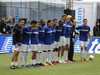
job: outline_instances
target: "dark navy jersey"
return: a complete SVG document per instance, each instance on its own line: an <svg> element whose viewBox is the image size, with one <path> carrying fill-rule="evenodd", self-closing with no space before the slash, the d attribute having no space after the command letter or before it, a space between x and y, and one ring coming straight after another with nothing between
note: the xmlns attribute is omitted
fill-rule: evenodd
<svg viewBox="0 0 100 75"><path fill-rule="evenodd" d="M59 42L60 37L62 30L62 26L56 26L55 40L57 42Z"/></svg>
<svg viewBox="0 0 100 75"><path fill-rule="evenodd" d="M80 33L79 40L82 41L87 41L88 39L88 32L90 32L90 28L87 24L86 26L82 25L76 28L76 29L80 31Z"/></svg>
<svg viewBox="0 0 100 75"><path fill-rule="evenodd" d="M39 30L39 42L40 44L44 44L43 39L44 41L44 37L45 27L40 25Z"/></svg>
<svg viewBox="0 0 100 75"><path fill-rule="evenodd" d="M69 38L70 38L70 34L71 28L71 23L66 21L66 36L64 37Z"/></svg>
<svg viewBox="0 0 100 75"><path fill-rule="evenodd" d="M45 28L44 40L44 44L49 45L53 44L52 43L52 28L51 28L47 26Z"/></svg>
<svg viewBox="0 0 100 75"><path fill-rule="evenodd" d="M65 21L62 27L61 35L59 36L65 36L66 34L66 21ZM59 22L58 23L59 25Z"/></svg>
<svg viewBox="0 0 100 75"><path fill-rule="evenodd" d="M39 31L36 27L35 30L32 30L31 39L31 44L38 44L39 42L39 37L38 39Z"/></svg>
<svg viewBox="0 0 100 75"><path fill-rule="evenodd" d="M29 41L31 37L32 31L33 29L28 25L26 26L25 26L21 29L23 29L23 37L22 35L23 39L22 37L22 43L28 45L29 45Z"/></svg>
<svg viewBox="0 0 100 75"><path fill-rule="evenodd" d="M52 43L54 43L55 39L56 27L57 26L53 26L52 29Z"/></svg>

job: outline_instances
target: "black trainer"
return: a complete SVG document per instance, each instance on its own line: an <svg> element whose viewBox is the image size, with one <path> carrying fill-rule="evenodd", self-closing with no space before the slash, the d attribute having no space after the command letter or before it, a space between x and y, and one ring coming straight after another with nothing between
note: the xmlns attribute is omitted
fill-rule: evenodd
<svg viewBox="0 0 100 75"><path fill-rule="evenodd" d="M39 63L36 63L36 65L39 65Z"/></svg>
<svg viewBox="0 0 100 75"><path fill-rule="evenodd" d="M55 61L51 62L51 63L55 65Z"/></svg>
<svg viewBox="0 0 100 75"><path fill-rule="evenodd" d="M30 66L34 67L38 67L38 65L31 64L33 65Z"/></svg>
<svg viewBox="0 0 100 75"><path fill-rule="evenodd" d="M75 62L77 61L75 60L69 60Z"/></svg>
<svg viewBox="0 0 100 75"><path fill-rule="evenodd" d="M35 67L40 67L40 65L38 64L34 64L37 66Z"/></svg>
<svg viewBox="0 0 100 75"><path fill-rule="evenodd" d="M17 65L17 66L14 67L19 68L21 67Z"/></svg>
<svg viewBox="0 0 100 75"><path fill-rule="evenodd" d="M9 67L12 69L16 69L17 68L13 65Z"/></svg>
<svg viewBox="0 0 100 75"><path fill-rule="evenodd" d="M46 66L44 64L40 63L38 64L41 66Z"/></svg>

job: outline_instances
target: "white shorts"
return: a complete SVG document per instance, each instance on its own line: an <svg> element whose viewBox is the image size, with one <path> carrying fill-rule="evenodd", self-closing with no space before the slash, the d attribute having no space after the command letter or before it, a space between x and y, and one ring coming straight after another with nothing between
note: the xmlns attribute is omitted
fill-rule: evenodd
<svg viewBox="0 0 100 75"><path fill-rule="evenodd" d="M44 45L44 49L45 51L52 50L53 50L52 45Z"/></svg>
<svg viewBox="0 0 100 75"><path fill-rule="evenodd" d="M67 46L68 45L70 45L70 38L65 38Z"/></svg>
<svg viewBox="0 0 100 75"><path fill-rule="evenodd" d="M29 52L29 45L23 44L21 46L21 51L24 52Z"/></svg>
<svg viewBox="0 0 100 75"><path fill-rule="evenodd" d="M55 41L52 45L52 48L55 49L56 47L56 43Z"/></svg>
<svg viewBox="0 0 100 75"><path fill-rule="evenodd" d="M82 47L87 47L88 44L87 41L79 41L79 46Z"/></svg>
<svg viewBox="0 0 100 75"><path fill-rule="evenodd" d="M44 48L44 44L39 44L38 51L39 52L43 52Z"/></svg>
<svg viewBox="0 0 100 75"><path fill-rule="evenodd" d="M39 47L39 45L37 44L31 44L31 50L34 51L38 51Z"/></svg>
<svg viewBox="0 0 100 75"><path fill-rule="evenodd" d="M55 48L59 48L60 46L59 47L59 42L55 42Z"/></svg>
<svg viewBox="0 0 100 75"><path fill-rule="evenodd" d="M19 51L20 53L21 49L21 46L15 47L15 45L12 45L12 51Z"/></svg>
<svg viewBox="0 0 100 75"><path fill-rule="evenodd" d="M67 45L66 44L65 40L65 36L60 36L60 42L59 43L60 47L63 46Z"/></svg>

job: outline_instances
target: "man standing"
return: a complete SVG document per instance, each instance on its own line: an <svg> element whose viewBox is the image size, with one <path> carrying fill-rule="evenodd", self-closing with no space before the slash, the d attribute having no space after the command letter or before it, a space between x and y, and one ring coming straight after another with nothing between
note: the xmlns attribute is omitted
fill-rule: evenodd
<svg viewBox="0 0 100 75"><path fill-rule="evenodd" d="M47 25L45 28L45 32L44 37L45 35L44 40L44 47L45 49L43 51L43 62L45 66L48 65L54 65L51 63L52 51L52 21L50 20L48 20ZM47 60L48 57L48 62ZM46 62L47 62L47 63L46 64Z"/></svg>
<svg viewBox="0 0 100 75"><path fill-rule="evenodd" d="M88 40L88 35L90 39L91 42L90 32L90 28L87 24L87 19L84 19L83 21L83 25L76 28L78 30L80 30L79 43L79 44L81 48L81 52L80 50L81 56L81 61L88 61L86 58L87 48L88 42L87 44ZM83 53L83 47L84 49L84 59L82 55Z"/></svg>
<svg viewBox="0 0 100 75"><path fill-rule="evenodd" d="M40 24L39 29L39 37L38 35L39 39L39 49L37 55L37 59L39 59L38 65L39 64L40 66L44 66L41 62L41 55L43 51L44 47L43 49L44 45L44 38L45 26L45 21L46 20L42 19L40 21L41 26Z"/></svg>
<svg viewBox="0 0 100 75"><path fill-rule="evenodd" d="M21 68L29 67L32 67L28 64L28 60L29 46L29 41L31 38L31 36L33 28L35 28L37 23L37 21L33 20L32 20L30 24L31 25L24 26L23 29L23 34L22 38L23 36L22 40L22 44L21 49L22 47L20 59L21 64ZM25 58L25 63L26 63L25 67L24 67L23 62L23 58Z"/></svg>
<svg viewBox="0 0 100 75"><path fill-rule="evenodd" d="M74 42L76 31L75 33L76 20L73 20L73 23L71 25L71 29L70 36L71 34L70 41L70 50L68 52L68 60L73 61L74 61L76 60L73 60L74 50Z"/></svg>
<svg viewBox="0 0 100 75"><path fill-rule="evenodd" d="M96 24L93 29L93 36L100 36L100 27L99 29L100 25L99 22L96 22Z"/></svg>
<svg viewBox="0 0 100 75"><path fill-rule="evenodd" d="M55 36L57 23L57 19L53 19L53 20L52 33L52 45L53 49L52 56L52 63L55 64L56 64L57 59L58 55L58 51L56 51L55 46ZM55 55L55 61L54 58L54 53Z"/></svg>
<svg viewBox="0 0 100 75"><path fill-rule="evenodd" d="M62 15L63 23L62 30L60 35L60 39L59 44L61 48L62 46L61 55L61 63L66 63L63 59L64 52L66 43L65 41L66 29L66 22L63 18L63 17L67 17L65 16L67 15L63 16Z"/></svg>
<svg viewBox="0 0 100 75"><path fill-rule="evenodd" d="M16 24L13 30L13 44L12 49L14 52L11 59L11 69L20 68L18 65L18 61L17 63L18 59L18 56L21 49L20 50L22 38L22 27L24 24L24 20L20 18L18 22L18 24ZM15 67L14 64L14 60L15 62Z"/></svg>
<svg viewBox="0 0 100 75"><path fill-rule="evenodd" d="M40 66L37 64L36 63L36 56L38 51L39 45L39 37L38 39L39 32L38 27L39 29L39 24L37 22L36 27L37 28L33 28L31 36L31 47L32 53L31 62L31 66L36 67Z"/></svg>
<svg viewBox="0 0 100 75"><path fill-rule="evenodd" d="M57 28L56 29L55 39L56 43L56 51L58 51L58 61L55 62L61 64L62 63L60 59L60 50L61 48L59 44L60 36L62 31L62 27L64 23L64 21L63 20L59 20L59 25L55 27Z"/></svg>
<svg viewBox="0 0 100 75"><path fill-rule="evenodd" d="M71 18L73 18L69 15L67 16L66 29L66 37L65 35L66 39L66 49L64 53L64 58L66 62L71 63L73 61L69 61L68 58L68 52L70 44L70 37L71 25Z"/></svg>

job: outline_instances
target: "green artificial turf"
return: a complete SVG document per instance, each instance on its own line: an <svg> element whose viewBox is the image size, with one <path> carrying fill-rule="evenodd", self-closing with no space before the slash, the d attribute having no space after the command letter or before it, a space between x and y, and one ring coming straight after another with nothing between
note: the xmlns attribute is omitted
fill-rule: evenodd
<svg viewBox="0 0 100 75"><path fill-rule="evenodd" d="M63 64L59 64L51 66L49 65L50 66L45 66L33 68L16 69L10 69L10 65L11 61L10 62L12 54L12 53L10 54L0 54L0 75L100 75L100 54L87 54L87 59L89 56L90 55L94 55L94 57L95 57L93 61L80 61L80 53L75 53L74 55L74 59L77 61L75 62ZM31 61L31 55L32 55L30 51L29 56L29 64ZM19 66L20 64L20 59L19 61Z"/></svg>

